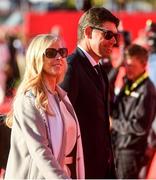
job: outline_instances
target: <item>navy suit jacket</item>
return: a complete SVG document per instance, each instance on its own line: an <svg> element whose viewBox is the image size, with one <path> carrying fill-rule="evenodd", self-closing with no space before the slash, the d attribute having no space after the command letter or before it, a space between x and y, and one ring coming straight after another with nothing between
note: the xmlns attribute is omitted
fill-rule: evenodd
<svg viewBox="0 0 156 180"><path fill-rule="evenodd" d="M79 121L82 138L83 149L84 151L85 168L85 172L86 178L90 179L95 178L93 179L108 178L115 178L115 170L111 143L109 125L108 100L108 81L107 76L101 66L102 75L103 75L104 88L101 88L100 80L97 73L87 58L81 50L78 47L73 54L69 56L67 60L68 62L68 70L66 74L65 78L61 86L63 89L67 91L70 100L76 112Z"/></svg>

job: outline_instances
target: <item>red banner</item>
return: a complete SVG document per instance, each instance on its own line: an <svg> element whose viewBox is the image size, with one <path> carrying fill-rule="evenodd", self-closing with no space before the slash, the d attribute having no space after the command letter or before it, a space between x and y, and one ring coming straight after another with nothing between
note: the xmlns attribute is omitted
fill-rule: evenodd
<svg viewBox="0 0 156 180"><path fill-rule="evenodd" d="M42 33L51 33L51 32L55 33L59 33L63 38L70 53L72 52L76 45L77 37L77 26L79 18L83 12L79 11L52 11L54 12L44 13L38 13L33 12L26 14L25 19L24 29L25 33L29 39L35 35ZM119 17L119 18L122 22L123 26L124 29L130 31L133 39L137 37L139 30L144 29L146 24L146 21L149 19L156 21L156 13L132 12L119 12L114 14Z"/></svg>

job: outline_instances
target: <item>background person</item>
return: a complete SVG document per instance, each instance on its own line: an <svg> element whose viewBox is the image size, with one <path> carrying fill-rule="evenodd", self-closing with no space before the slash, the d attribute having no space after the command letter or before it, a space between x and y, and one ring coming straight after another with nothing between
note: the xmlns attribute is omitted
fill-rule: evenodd
<svg viewBox="0 0 156 180"><path fill-rule="evenodd" d="M84 178L83 152L82 149L81 138L77 118L66 94L58 85L62 80L66 71L67 66L66 59L68 52L59 38L51 35L37 35L31 42L28 48L26 56L26 67L23 80L20 85L16 95L13 108L6 120L7 125L12 126L11 137L11 145L6 171L5 178L18 179L55 179L59 178L64 179L75 178Z"/></svg>
<svg viewBox="0 0 156 180"><path fill-rule="evenodd" d="M148 143L147 154L148 162L145 173L147 173L144 175L147 175L143 178L150 179L156 179L156 170L155 172L156 164L156 116L155 119L153 121L150 131L148 138Z"/></svg>
<svg viewBox="0 0 156 180"><path fill-rule="evenodd" d="M112 132L114 148L116 160L116 164L119 178L124 179L137 179L140 171L145 162L145 153L147 146L147 139L151 124L154 119L156 112L156 91L153 84L150 80L146 71L146 67L148 59L148 51L143 47L139 45L133 44L127 48L125 55L125 68L126 72L125 83L120 93L116 96L113 108L112 119Z"/></svg>
<svg viewBox="0 0 156 180"><path fill-rule="evenodd" d="M156 67L155 69L156 65L156 22L153 22L149 20L147 23L147 32L146 36L147 40L147 45L149 52L148 68L149 77L154 84L156 89Z"/></svg>

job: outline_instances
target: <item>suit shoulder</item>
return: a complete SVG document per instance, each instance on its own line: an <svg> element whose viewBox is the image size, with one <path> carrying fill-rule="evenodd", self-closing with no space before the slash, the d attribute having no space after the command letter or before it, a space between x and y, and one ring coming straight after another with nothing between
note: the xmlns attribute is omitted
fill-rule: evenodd
<svg viewBox="0 0 156 180"><path fill-rule="evenodd" d="M78 63L78 61L81 57L79 53L76 51L74 52L67 57L67 60L68 64L73 64Z"/></svg>

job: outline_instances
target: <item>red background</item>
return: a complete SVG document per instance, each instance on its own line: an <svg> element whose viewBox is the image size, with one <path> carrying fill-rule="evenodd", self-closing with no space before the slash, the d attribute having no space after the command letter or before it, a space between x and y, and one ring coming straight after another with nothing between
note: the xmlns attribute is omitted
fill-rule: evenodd
<svg viewBox="0 0 156 180"><path fill-rule="evenodd" d="M65 41L70 53L72 52L76 45L77 37L77 28L78 20L82 13L81 11L53 11L55 12L43 13L29 13L25 15L24 32L28 38L30 38L35 35L42 33L50 33L53 26L59 26L61 30L61 34ZM156 21L156 13L151 13L135 12L131 13L125 12L119 12L117 13L113 13L121 20L123 24L124 29L130 31L133 39L137 37L138 31L145 28L146 20L150 19L154 21Z"/></svg>

